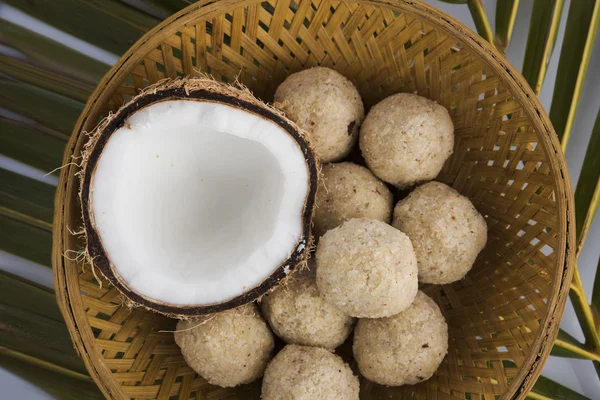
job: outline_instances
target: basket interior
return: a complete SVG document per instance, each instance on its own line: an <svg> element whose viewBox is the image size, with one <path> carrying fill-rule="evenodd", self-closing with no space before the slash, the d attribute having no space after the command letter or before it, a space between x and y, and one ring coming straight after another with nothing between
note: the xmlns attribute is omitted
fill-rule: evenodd
<svg viewBox="0 0 600 400"><path fill-rule="evenodd" d="M276 87L290 73L320 64L337 70L355 82L367 107L396 92L415 92L438 102L450 110L456 129L455 151L438 178L469 197L488 222L490 240L467 278L450 285L425 288L443 310L450 327L450 352L433 378L419 385L388 389L361 380L361 398L440 398L493 399L505 393L527 360L551 297L557 263L558 225L557 184L540 136L521 102L515 98L485 59L455 39L453 34L430 25L410 13L410 5L394 7L373 4L322 0L273 0L266 2L225 0L193 9L169 26L170 30L154 32L160 39L146 46L147 51L134 53L129 68L110 82L110 94L94 104L83 128L89 132L103 116L121 106L142 88L163 78L207 73L224 82L241 81L263 100L271 101ZM222 389L209 385L186 365L170 333L160 330L174 330L175 321L148 311L124 307L119 292L105 282L100 288L90 266L64 259L70 302L87 352L91 354L91 366L102 378L101 387L116 398L205 399L259 398L260 382L238 388ZM64 226L80 226L76 177L72 177L67 184ZM63 252L84 246L76 238L66 235ZM77 156L87 136L80 134L72 154Z"/></svg>

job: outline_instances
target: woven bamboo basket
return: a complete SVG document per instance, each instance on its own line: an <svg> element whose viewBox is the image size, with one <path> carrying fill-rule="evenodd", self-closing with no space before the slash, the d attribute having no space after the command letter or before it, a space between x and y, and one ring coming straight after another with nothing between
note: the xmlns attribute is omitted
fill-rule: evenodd
<svg viewBox="0 0 600 400"><path fill-rule="evenodd" d="M228 390L211 386L186 365L169 331L174 329L175 321L142 309L128 309L117 290L94 276L92 269L72 255L85 245L73 232L81 225L76 161L87 138L83 131L91 131L101 118L120 107L143 88L166 77L185 76L205 72L224 82L239 80L265 101L271 101L276 87L291 73L317 64L334 68L355 82L367 107L396 92L416 92L440 103L450 110L456 129L455 151L438 178L472 199L489 224L489 241L467 278L450 285L425 288L442 308L450 326L450 350L435 376L422 384L397 388L380 387L361 378L361 398L475 399L524 398L537 378L555 339L573 271L574 239L573 199L565 162L546 114L525 81L499 53L459 22L416 0L339 1L335 0L224 0L216 2L205 0L191 6L163 22L134 45L100 83L80 117L66 151L65 161L56 198L53 259L58 300L76 347L95 381L109 399L259 399L261 382Z"/></svg>

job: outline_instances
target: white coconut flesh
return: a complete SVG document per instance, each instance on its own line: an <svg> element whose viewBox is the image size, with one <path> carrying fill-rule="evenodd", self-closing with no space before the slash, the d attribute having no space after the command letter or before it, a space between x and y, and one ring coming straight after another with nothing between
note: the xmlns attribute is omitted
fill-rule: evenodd
<svg viewBox="0 0 600 400"><path fill-rule="evenodd" d="M309 188L308 166L300 146L290 134L274 122L255 114L223 104L191 100L168 100L142 108L127 118L124 124L111 135L100 156L92 176L91 191L91 214L103 247L113 270L131 289L146 299L177 306L217 304L239 296L263 282L299 248L303 246L303 213Z"/></svg>

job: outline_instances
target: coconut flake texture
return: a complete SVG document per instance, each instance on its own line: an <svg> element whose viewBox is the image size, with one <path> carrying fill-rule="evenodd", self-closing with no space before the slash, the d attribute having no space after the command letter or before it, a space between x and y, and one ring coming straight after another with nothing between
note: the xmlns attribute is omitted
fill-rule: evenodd
<svg viewBox="0 0 600 400"><path fill-rule="evenodd" d="M320 297L315 280L315 273L316 267L313 262L309 262L310 269L295 272L291 278L278 286L275 290L262 298L261 303L263 314L276 334L288 343L327 348L332 350L342 344L351 332L355 322L354 318L347 316L340 310L327 302Z"/></svg>
<svg viewBox="0 0 600 400"><path fill-rule="evenodd" d="M223 387L232 387L243 384L249 383L261 377L271 357L274 346L274 338L266 323L261 317L255 304L251 303L240 307L220 313L178 322L175 334L175 341L179 346L188 365L197 372L210 383Z"/></svg>
<svg viewBox="0 0 600 400"><path fill-rule="evenodd" d="M134 301L162 312L185 315L207 313L205 306L228 303L230 308L257 298L284 276L283 268L293 268L307 247L314 181L316 182L316 164L310 162L310 149L295 126L280 113L259 102L246 91L229 87L207 79L171 83L151 90L137 98L110 120L94 138L86 158L97 162L85 172L93 176L83 184L82 203L89 203L88 247L96 265L108 276L114 273L114 283ZM98 240L90 242L90 231L97 234ZM256 288L251 296L241 296ZM115 131L105 132L116 124Z"/></svg>
<svg viewBox="0 0 600 400"><path fill-rule="evenodd" d="M317 286L322 297L350 316L361 318L379 318L396 314L408 307L412 302L418 290L418 281L417 262L411 241L404 233L380 221L368 219L352 219L325 234L319 241L316 254L317 266Z"/></svg>
<svg viewBox="0 0 600 400"><path fill-rule="evenodd" d="M359 400L359 381L350 368L340 357L320 348L294 345L288 345L279 352L267 367L262 385L262 400Z"/></svg>
<svg viewBox="0 0 600 400"><path fill-rule="evenodd" d="M322 176L318 187L314 220L314 234L319 237L329 230L335 228L351 218L370 218L389 223L392 215L393 201L392 194L385 184L378 179L366 168L350 162L326 164L322 169Z"/></svg>
<svg viewBox="0 0 600 400"><path fill-rule="evenodd" d="M438 306L430 297L419 291L412 305L407 309L398 314L391 317L378 319L360 319L355 330L353 346L353 352L361 374L368 379L376 383L389 386L398 386L408 384L416 384L428 379L433 375L441 363L447 352L448 346L448 328L444 318Z"/></svg>
<svg viewBox="0 0 600 400"><path fill-rule="evenodd" d="M287 116L309 133L311 144L323 163L341 160L349 153L357 138L359 127L364 117L364 107L359 93L354 85L346 77L331 69L323 67L315 67L290 75L277 89L275 95L275 105L284 110Z"/></svg>
<svg viewBox="0 0 600 400"><path fill-rule="evenodd" d="M418 261L419 280L425 283L446 284L462 279L471 269L478 254L485 246L487 239L487 226L484 218L475 208L469 199L443 183L431 182L418 187L406 198L398 202L394 210L393 226L406 233L412 241Z"/></svg>
<svg viewBox="0 0 600 400"><path fill-rule="evenodd" d="M379 178L400 188L404 188L419 182L431 180L436 177L453 151L454 139L454 127L448 112L444 107L428 99L414 94L401 93L389 97L372 107L361 127L359 143L362 154L370 170Z"/></svg>

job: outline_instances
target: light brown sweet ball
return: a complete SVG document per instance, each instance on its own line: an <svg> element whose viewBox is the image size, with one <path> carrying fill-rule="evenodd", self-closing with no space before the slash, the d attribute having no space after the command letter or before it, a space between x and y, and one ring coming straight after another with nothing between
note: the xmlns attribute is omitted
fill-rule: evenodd
<svg viewBox="0 0 600 400"><path fill-rule="evenodd" d="M389 223L391 218L393 203L393 196L385 184L378 179L366 168L350 162L326 164L322 169L322 178L319 183L316 200L316 206L314 220L314 232L317 237L322 236L325 232L338 226L351 218L370 218Z"/></svg>
<svg viewBox="0 0 600 400"><path fill-rule="evenodd" d="M262 400L359 400L359 381L350 368L340 357L324 349L319 348L294 345L288 345L279 352L267 367L262 385Z"/></svg>
<svg viewBox="0 0 600 400"><path fill-rule="evenodd" d="M360 319L355 330L353 352L361 374L368 379L376 383L389 386L398 386L408 384L416 384L430 378L438 368L447 352L448 346L448 328L444 318L437 304L420 290L409 308L394 316L380 319Z"/></svg>
<svg viewBox="0 0 600 400"><path fill-rule="evenodd" d="M340 226L329 231L320 239L316 252L317 268L317 287L323 298L340 309L348 315L360 318L380 318L396 314L408 307L412 302L418 290L418 275L416 259L412 244L407 235L381 221L369 219L351 219Z"/></svg>
<svg viewBox="0 0 600 400"><path fill-rule="evenodd" d="M323 67L315 67L290 75L277 89L274 97L275 105L283 110L299 127L308 132L312 147L323 163L338 161L347 155L356 141L359 127L364 117L364 107L359 93L354 85L346 77L331 69Z"/></svg>
<svg viewBox="0 0 600 400"><path fill-rule="evenodd" d="M316 266L314 262L309 262L310 269L305 269L297 272L285 283L280 285L271 293L263 297L261 304L263 314L276 334L288 343L319 347L333 350L344 342L353 329L355 320L321 298L318 291L315 280Z"/></svg>
<svg viewBox="0 0 600 400"><path fill-rule="evenodd" d="M394 210L394 217L392 225L404 232L411 238L417 258L419 273L419 280L425 283L446 284L462 279L471 269L478 254L485 246L487 239L487 226L484 218L475 208L470 200L445 184L437 182L429 182L417 188L406 198L398 202Z"/></svg>
<svg viewBox="0 0 600 400"><path fill-rule="evenodd" d="M454 139L454 127L448 112L444 107L428 99L414 94L400 93L389 97L372 107L361 127L359 143L362 154L370 170L379 178L400 188L404 188L419 182L430 180L436 177L453 151Z"/></svg>
<svg viewBox="0 0 600 400"><path fill-rule="evenodd" d="M179 346L188 365L210 383L223 387L231 387L252 382L262 376L267 365L272 356L274 344L274 338L267 324L261 317L255 304L251 303L240 307L220 313L191 320L178 322L175 334L175 341Z"/></svg>

